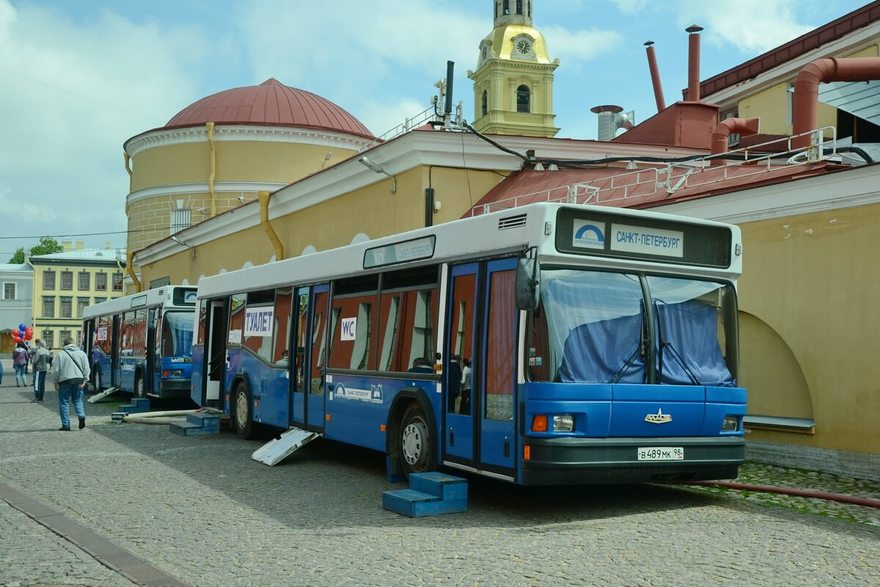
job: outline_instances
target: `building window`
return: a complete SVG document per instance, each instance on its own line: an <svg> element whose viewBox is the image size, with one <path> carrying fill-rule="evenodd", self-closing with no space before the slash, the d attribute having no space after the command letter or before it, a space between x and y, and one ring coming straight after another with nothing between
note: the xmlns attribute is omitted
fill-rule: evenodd
<svg viewBox="0 0 880 587"><path fill-rule="evenodd" d="M503 14L506 15L510 14L509 1L510 0L503 0Z"/></svg>
<svg viewBox="0 0 880 587"><path fill-rule="evenodd" d="M481 104L481 108L482 114L483 116L487 115L488 111L488 94L486 90L484 90L482 94Z"/></svg>
<svg viewBox="0 0 880 587"><path fill-rule="evenodd" d="M187 208L183 208L181 209L173 209L171 215L171 221L170 232L173 234L191 226L191 209Z"/></svg>
<svg viewBox="0 0 880 587"><path fill-rule="evenodd" d="M77 317L82 317L85 309L89 304L89 297L77 297Z"/></svg>
<svg viewBox="0 0 880 587"><path fill-rule="evenodd" d="M55 344L54 343L54 332L51 330L43 330L41 335L41 339L45 342L47 348L50 349L54 348Z"/></svg>
<svg viewBox="0 0 880 587"><path fill-rule="evenodd" d="M520 85L517 89L516 99L517 101L517 112L521 112L526 113L530 112L530 91L527 85Z"/></svg>
<svg viewBox="0 0 880 587"><path fill-rule="evenodd" d="M105 297L100 297L97 296L94 298L95 302L93 303L97 304L105 301L108 299Z"/></svg>
<svg viewBox="0 0 880 587"><path fill-rule="evenodd" d="M112 286L114 292L123 292L123 275L120 271L113 274L113 281Z"/></svg>
<svg viewBox="0 0 880 587"><path fill-rule="evenodd" d="M95 282L95 289L98 291L107 291L107 272L99 272L95 274L96 279Z"/></svg>
<svg viewBox="0 0 880 587"><path fill-rule="evenodd" d="M70 297L64 296L60 298L60 318L72 318L72 298Z"/></svg>
<svg viewBox="0 0 880 587"><path fill-rule="evenodd" d="M43 289L50 290L55 290L55 271L46 270L43 274Z"/></svg>
<svg viewBox="0 0 880 587"><path fill-rule="evenodd" d="M521 15L523 14L523 1L521 0L517 0L516 3L516 14Z"/></svg>
<svg viewBox="0 0 880 587"><path fill-rule="evenodd" d="M154 280L150 280L149 287L151 289L168 285L170 285L170 276L166 276L164 277L158 278Z"/></svg>
<svg viewBox="0 0 880 587"><path fill-rule="evenodd" d="M88 291L91 285L90 280L90 273L86 271L81 271L78 275L78 289L81 291Z"/></svg>
<svg viewBox="0 0 880 587"><path fill-rule="evenodd" d="M16 297L16 283L13 282L3 283L3 300L14 300Z"/></svg>
<svg viewBox="0 0 880 587"><path fill-rule="evenodd" d="M44 296L42 303L42 313L44 318L55 318L54 314L55 300L54 296Z"/></svg>
<svg viewBox="0 0 880 587"><path fill-rule="evenodd" d="M69 291L73 289L73 272L68 270L61 271L61 290Z"/></svg>
<svg viewBox="0 0 880 587"><path fill-rule="evenodd" d="M68 338L68 337L72 338L72 331L68 330L62 330L60 331L59 332L59 337L60 341L59 341L62 345L64 344L64 340ZM75 339L74 342L76 342Z"/></svg>

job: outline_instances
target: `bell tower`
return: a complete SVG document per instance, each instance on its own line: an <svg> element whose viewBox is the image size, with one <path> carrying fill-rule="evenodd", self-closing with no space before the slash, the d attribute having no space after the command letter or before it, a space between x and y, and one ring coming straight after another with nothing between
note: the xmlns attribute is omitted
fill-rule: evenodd
<svg viewBox="0 0 880 587"><path fill-rule="evenodd" d="M559 130L554 124L555 117L552 100L554 71L559 65L558 59L550 60L546 44L541 33L532 27L532 11L534 0L494 0L494 29L480 42L477 70L467 72L474 85L474 128L481 133L528 136L553 137Z"/></svg>

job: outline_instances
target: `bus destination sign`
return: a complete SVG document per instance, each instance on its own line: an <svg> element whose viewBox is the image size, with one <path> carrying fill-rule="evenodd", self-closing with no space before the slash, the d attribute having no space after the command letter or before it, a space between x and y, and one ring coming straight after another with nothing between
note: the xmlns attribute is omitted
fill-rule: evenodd
<svg viewBox="0 0 880 587"><path fill-rule="evenodd" d="M431 258L434 254L435 242L435 236L431 235L407 241L367 249L364 253L363 267L366 269L402 263L415 260Z"/></svg>
<svg viewBox="0 0 880 587"><path fill-rule="evenodd" d="M720 267L730 267L732 237L730 230L722 226L699 225L678 220L653 218L641 218L610 212L586 212L562 208L558 214L558 228L556 234L556 249L562 252L584 255L612 256L620 258L643 259Z"/></svg>

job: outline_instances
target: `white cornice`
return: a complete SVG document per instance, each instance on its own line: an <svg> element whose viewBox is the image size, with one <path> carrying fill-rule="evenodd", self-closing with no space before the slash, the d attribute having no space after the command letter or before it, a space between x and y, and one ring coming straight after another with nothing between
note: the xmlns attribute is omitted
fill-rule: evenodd
<svg viewBox="0 0 880 587"><path fill-rule="evenodd" d="M304 144L346 149L357 151L370 143L372 139L328 131L298 127L282 126L218 125L214 131L214 140L218 142L262 142ZM130 139L123 145L127 153L133 157L148 149L178 144L207 142L207 131L205 126L171 129L161 129L147 132Z"/></svg>
<svg viewBox="0 0 880 587"><path fill-rule="evenodd" d="M175 184L148 188L131 193L126 196L127 206L142 199L160 196L184 196L194 194L206 194L209 189L208 182L203 183ZM263 191L274 191L284 187L288 183L268 182L219 182L214 185L215 192L219 194L228 193L254 192Z"/></svg>
<svg viewBox="0 0 880 587"><path fill-rule="evenodd" d="M662 206L652 207L651 210L671 213L737 224L810 213L880 203L880 165L869 165L823 175L793 180L779 184L771 185Z"/></svg>
<svg viewBox="0 0 880 587"><path fill-rule="evenodd" d="M395 175L422 165L442 166L467 170L514 172L522 168L522 158L503 151L468 132L412 131L364 152L374 162L382 166L388 173ZM273 193L269 211L270 220L287 215L375 183L380 176L352 158L279 189ZM534 150L537 157L577 160L632 156L636 161L641 157L675 157L706 153L700 150L569 139L547 139L528 137L492 136L492 140L518 153ZM175 234L178 239L192 246L201 245L257 225L260 221L258 202L254 201L218 215ZM167 237L135 253L137 264L152 263L186 249ZM138 192L137 197L146 197L143 192ZM399 191L396 197L404 197Z"/></svg>

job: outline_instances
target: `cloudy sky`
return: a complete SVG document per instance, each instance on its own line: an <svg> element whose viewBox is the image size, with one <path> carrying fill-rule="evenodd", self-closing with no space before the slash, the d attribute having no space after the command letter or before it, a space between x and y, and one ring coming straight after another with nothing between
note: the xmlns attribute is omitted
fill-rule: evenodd
<svg viewBox="0 0 880 587"><path fill-rule="evenodd" d="M428 107L435 82L446 75L446 60L455 61L454 101L462 101L466 120L473 120L472 87L465 74L476 65L478 43L492 28L492 0L25 0L0 0L0 263L6 262L18 247L31 247L43 234L64 241L82 241L89 247L125 247L125 197L129 191L121 147L127 138L164 124L184 107L201 98L229 88L259 84L272 76L285 84L319 94L346 109L379 135ZM544 34L552 57L560 58L553 89L559 137L596 138L596 122L591 106L618 103L642 121L656 112L643 42L654 40L667 104L679 99L687 81L687 25L703 25L701 79L708 78L868 3L842 0L534 0L534 24Z"/></svg>

